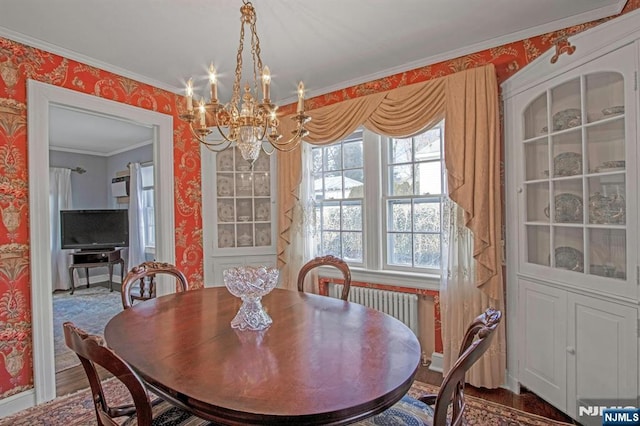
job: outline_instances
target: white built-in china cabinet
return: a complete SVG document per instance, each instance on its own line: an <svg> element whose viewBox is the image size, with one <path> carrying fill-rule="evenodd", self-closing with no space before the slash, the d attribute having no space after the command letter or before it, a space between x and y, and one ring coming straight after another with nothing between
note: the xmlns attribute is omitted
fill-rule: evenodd
<svg viewBox="0 0 640 426"><path fill-rule="evenodd" d="M511 385L524 386L571 416L587 424L594 419L580 417L580 406L624 403L638 406L639 374L638 347L639 248L638 207L638 76L640 44L640 14L634 12L568 39L577 48L573 55L562 55L554 65L550 59L555 52L548 52L503 84L505 144L507 223L508 366Z"/></svg>
<svg viewBox="0 0 640 426"><path fill-rule="evenodd" d="M205 266L205 285L222 285L223 270L242 265L260 265L275 266L276 260L277 217L276 212L276 183L275 178L276 162L275 155L269 156L262 152L256 161L252 164L243 159L238 149L233 147L216 153L202 149L203 230Z"/></svg>

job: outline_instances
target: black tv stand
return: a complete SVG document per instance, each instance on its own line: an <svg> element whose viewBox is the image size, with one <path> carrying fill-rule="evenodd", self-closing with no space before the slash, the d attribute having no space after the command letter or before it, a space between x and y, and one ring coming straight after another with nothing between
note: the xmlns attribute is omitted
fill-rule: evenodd
<svg viewBox="0 0 640 426"><path fill-rule="evenodd" d="M85 269L85 273L87 282L87 288L90 288L89 272L89 268L100 267L109 267L109 285L110 291L113 291L113 264L120 264L121 283L123 282L124 276L124 261L121 256L121 248L114 248L112 249L103 249L99 250L91 249L85 249L70 254L72 257L72 263L69 267L69 271L71 288L70 294L74 294L75 286L73 274L74 269L81 268Z"/></svg>

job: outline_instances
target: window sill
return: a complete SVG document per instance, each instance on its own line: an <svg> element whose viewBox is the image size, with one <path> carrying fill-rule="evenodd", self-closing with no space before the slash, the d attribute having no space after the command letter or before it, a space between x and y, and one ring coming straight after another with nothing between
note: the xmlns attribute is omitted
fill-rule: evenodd
<svg viewBox="0 0 640 426"><path fill-rule="evenodd" d="M419 289L423 289L435 291L440 291L440 283L441 279L440 275L430 274L411 273L398 271L383 270L368 270L363 268L351 267L352 280L357 281L396 286L402 286ZM342 278L342 274L333 267L322 267L322 277Z"/></svg>

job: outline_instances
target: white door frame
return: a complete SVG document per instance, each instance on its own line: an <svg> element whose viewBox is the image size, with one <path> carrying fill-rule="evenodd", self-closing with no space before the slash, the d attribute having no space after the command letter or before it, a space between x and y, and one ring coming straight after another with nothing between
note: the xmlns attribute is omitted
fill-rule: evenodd
<svg viewBox="0 0 640 426"><path fill-rule="evenodd" d="M156 232L156 257L158 261L175 263L174 207L173 152L173 116L167 115L36 81L28 80L28 144L30 253L32 333L33 337L34 393L32 406L55 398L55 379L50 241L49 204L49 107L53 104L66 105L153 126L155 130L153 159L154 163ZM158 282L158 294L167 294L170 290Z"/></svg>

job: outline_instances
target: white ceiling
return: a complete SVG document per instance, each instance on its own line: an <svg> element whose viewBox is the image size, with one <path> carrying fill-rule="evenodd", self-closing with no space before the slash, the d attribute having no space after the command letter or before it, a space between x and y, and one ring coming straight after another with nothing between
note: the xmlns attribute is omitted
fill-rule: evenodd
<svg viewBox="0 0 640 426"><path fill-rule="evenodd" d="M272 99L281 105L294 101L297 81L304 80L308 98L407 70L566 27L619 13L626 0L298 0L254 0L263 63L272 70ZM126 0L115 1L93 0L0 0L0 35L181 94L189 77L193 76L197 95L204 96L206 87L206 68L212 60L220 74L220 99L228 99L233 77L240 27L240 0Z"/></svg>
<svg viewBox="0 0 640 426"><path fill-rule="evenodd" d="M49 144L51 149L62 151L84 154L103 156L107 157L113 155L153 143L153 130L151 126L139 124L119 117L113 117L84 110L77 109L59 105L53 105L49 111Z"/></svg>

